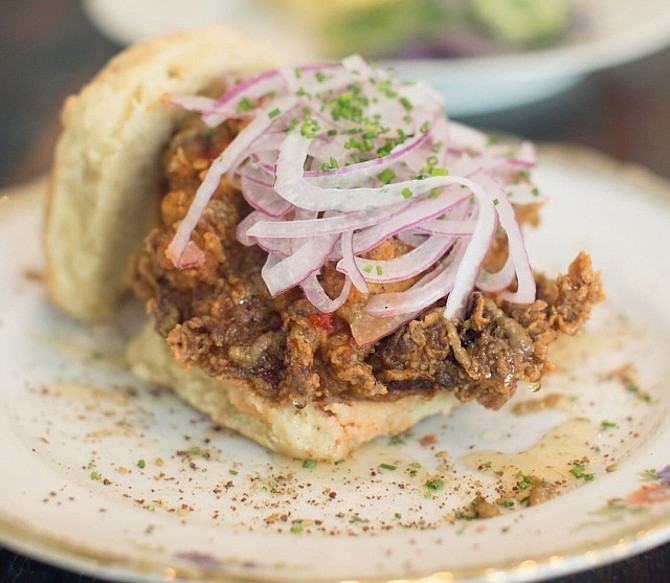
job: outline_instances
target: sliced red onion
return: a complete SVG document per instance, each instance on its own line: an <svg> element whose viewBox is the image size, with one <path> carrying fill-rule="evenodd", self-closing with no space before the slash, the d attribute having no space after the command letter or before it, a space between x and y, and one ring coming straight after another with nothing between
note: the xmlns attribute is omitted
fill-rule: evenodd
<svg viewBox="0 0 670 583"><path fill-rule="evenodd" d="M541 201L526 172L536 163L533 146L524 142L513 148L491 142L483 133L445 118L440 94L422 84L404 84L355 55L338 64L273 70L242 82L216 101L198 97L175 98L172 102L201 113L207 123L223 121L229 117L252 119L219 158L215 160L168 249L168 255L179 268L205 259L189 238L224 173L231 184L238 185L254 211L240 222L236 236L245 245L256 244L269 253L261 274L273 296L298 285L311 303L321 311L333 312L343 305L353 288L364 294L370 294L368 282L380 284L421 278L404 292L370 295L365 314L350 323L355 340L363 345L391 332L431 304L446 297L445 317L458 318L472 289L501 294L505 300L528 303L535 297L534 280L513 207ZM480 269L489 251L498 223L507 236L510 250L506 263L498 273L485 273ZM366 260L359 256L393 236L413 247L406 254L384 261ZM346 277L342 292L334 299L327 295L318 278L326 262L333 262ZM516 292L509 291L516 281Z"/></svg>
<svg viewBox="0 0 670 583"><path fill-rule="evenodd" d="M244 128L217 159L211 165L191 204L185 217L178 226L175 236L168 247L166 253L175 266L179 265L181 256L207 204L216 190L222 177L254 140L264 133L272 123L272 119L269 115L274 109L264 108L258 116ZM295 101L291 96L277 101L272 105L275 109L290 108L294 105Z"/></svg>
<svg viewBox="0 0 670 583"><path fill-rule="evenodd" d="M320 187L350 187L360 181L362 172L369 176L375 176L395 162L402 159L427 141L430 136L430 131L419 133L403 143L393 148L388 155L362 162L330 170L310 171L304 173L304 177ZM345 175L349 180L342 179Z"/></svg>
<svg viewBox="0 0 670 583"><path fill-rule="evenodd" d="M526 205L527 204L535 204L543 202L544 198L534 185L528 182L518 182L516 183L512 183L505 186L505 193L507 197L512 204Z"/></svg>
<svg viewBox="0 0 670 583"><path fill-rule="evenodd" d="M396 316L408 313L419 313L448 294L453 289L456 273L468 247L464 241L459 241L455 245L448 257L443 269L431 277L427 282L416 285L403 292L395 292L378 294L370 298L366 306L367 313L374 317L385 316Z"/></svg>
<svg viewBox="0 0 670 583"><path fill-rule="evenodd" d="M337 240L337 236L325 236L304 241L302 245L288 257L280 259L276 264L266 269L263 278L272 296L275 296L302 283L312 273L318 272L327 259Z"/></svg>
<svg viewBox="0 0 670 583"><path fill-rule="evenodd" d="M481 267L489 251L494 236L497 223L494 203L482 188L478 187L473 189L478 202L478 210L479 214L476 227L468 242L467 247L454 278L453 287L449 294L445 308L445 317L449 319L460 317L468 296L473 289Z"/></svg>
<svg viewBox="0 0 670 583"><path fill-rule="evenodd" d="M476 284L477 289L485 292L498 293L503 291L513 284L515 276L515 268L512 255L509 254L502 268L496 272L489 272L482 269L477 279Z"/></svg>
<svg viewBox="0 0 670 583"><path fill-rule="evenodd" d="M331 313L336 311L345 303L349 296L352 288L352 283L350 279L346 277L341 292L337 298L332 299L328 296L318 280L316 273L311 273L300 285L308 301L322 313Z"/></svg>
<svg viewBox="0 0 670 583"><path fill-rule="evenodd" d="M536 293L536 283L527 250L524 244L520 228L516 220L514 209L506 198L501 196L500 203L496 207L501 227L505 230L508 238L509 253L513 259L517 280L517 291L513 292L507 291L503 292L501 297L507 301L520 304L529 304L534 301Z"/></svg>
<svg viewBox="0 0 670 583"><path fill-rule="evenodd" d="M416 227L398 233L395 235L396 239L409 246L410 247L414 248L425 242L428 237L429 236L424 233L419 232Z"/></svg>
<svg viewBox="0 0 670 583"><path fill-rule="evenodd" d="M272 253L278 256L287 257L293 253L293 247L290 240L282 239L276 239L254 238L252 244L256 244L260 248L268 253Z"/></svg>
<svg viewBox="0 0 670 583"><path fill-rule="evenodd" d="M217 111L216 103L215 99L199 95L177 96L170 96L172 95L166 97L166 102L186 110L199 113L202 115L206 115L211 114Z"/></svg>
<svg viewBox="0 0 670 583"><path fill-rule="evenodd" d="M455 241L454 237L431 237L416 248L392 260L372 260L355 258L355 263L357 270L366 281L376 283L391 283L406 280L417 276L433 265L446 254ZM350 266L342 261L338 263L337 269L350 275Z"/></svg>
<svg viewBox="0 0 670 583"><path fill-rule="evenodd" d="M384 211L372 210L346 214L337 214L333 216L304 220L296 220L280 222L258 222L251 228L250 235L260 237L306 238L321 235L335 234L376 225L381 220L385 220L401 212L410 205L406 204L400 207L392 208Z"/></svg>
<svg viewBox="0 0 670 583"><path fill-rule="evenodd" d="M321 188L307 182L302 176L302 171L311 141L297 133L290 133L287 138L277 158L277 179L274 187L282 197L297 207L315 210L334 210L342 212L350 212L381 208L404 202L410 197L419 196L449 185L460 185L469 187L473 184L469 178L458 176L433 176L420 180L411 180L381 185L377 187L345 188Z"/></svg>
<svg viewBox="0 0 670 583"><path fill-rule="evenodd" d="M256 224L261 221L266 222L273 219L261 211L256 210L250 213L238 223L236 230L236 239L246 246L251 246L256 243L256 238L249 234L249 230Z"/></svg>
<svg viewBox="0 0 670 583"><path fill-rule="evenodd" d="M275 191L269 186L247 175L241 176L241 189L246 200L253 208L272 218L279 218L284 216L292 209L292 205L277 195Z"/></svg>
<svg viewBox="0 0 670 583"><path fill-rule="evenodd" d="M337 266L338 271L344 273L356 288L363 293L368 293L369 289L366 280L357 263L353 248L353 231L341 235L341 252L342 258L338 261Z"/></svg>
<svg viewBox="0 0 670 583"><path fill-rule="evenodd" d="M442 236L466 236L472 234L476 223L474 220L448 220L433 219L422 223L416 227L421 232L426 234Z"/></svg>
<svg viewBox="0 0 670 583"><path fill-rule="evenodd" d="M242 99L246 98L250 104L263 96L280 90L283 82L277 70L269 70L249 78L236 85L215 102L214 110L202 116L203 120L209 127L213 127L232 117L244 116L254 111L240 109Z"/></svg>
<svg viewBox="0 0 670 583"><path fill-rule="evenodd" d="M181 269L186 269L195 267L205 262L205 253L200 249L197 246L193 241L189 241L183 253L182 253L178 267Z"/></svg>
<svg viewBox="0 0 670 583"><path fill-rule="evenodd" d="M469 200L470 196L469 191L446 193L434 199L429 199L420 201L403 211L390 217L384 222L356 233L354 237L354 247L356 254L364 253L372 249L385 240L404 230L412 228L424 222L442 215Z"/></svg>
<svg viewBox="0 0 670 583"><path fill-rule="evenodd" d="M386 80L390 77L388 72L374 67L360 55L356 54L352 54L342 59L342 66L356 76L382 80Z"/></svg>
<svg viewBox="0 0 670 583"><path fill-rule="evenodd" d="M408 322L416 318L419 312L404 313L393 316L373 316L365 312L357 315L350 323L350 328L353 338L359 346L371 344L391 334Z"/></svg>

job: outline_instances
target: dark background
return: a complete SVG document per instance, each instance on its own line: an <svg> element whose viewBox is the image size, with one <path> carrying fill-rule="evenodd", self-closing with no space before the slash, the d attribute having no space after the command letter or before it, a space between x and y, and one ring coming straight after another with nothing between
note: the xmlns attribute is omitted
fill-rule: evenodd
<svg viewBox="0 0 670 583"><path fill-rule="evenodd" d="M59 130L59 108L65 96L78 90L120 47L99 34L85 18L77 0L0 0L0 188L18 185L49 171L53 146ZM670 48L649 57L592 75L578 86L559 96L522 108L461 120L476 126L508 132L540 142L566 142L589 146L622 161L639 163L670 179ZM630 559L575 575L556 579L553 583L670 582L670 544ZM68 573L0 548L0 583L91 583L98 580L77 573Z"/></svg>

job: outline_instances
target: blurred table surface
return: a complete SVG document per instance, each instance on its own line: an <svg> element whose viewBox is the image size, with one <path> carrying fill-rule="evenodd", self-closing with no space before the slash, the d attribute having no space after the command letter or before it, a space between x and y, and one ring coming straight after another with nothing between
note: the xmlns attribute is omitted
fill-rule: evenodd
<svg viewBox="0 0 670 583"><path fill-rule="evenodd" d="M48 172L54 143L59 131L59 108L65 96L75 91L105 63L120 47L102 36L89 24L76 0L3 0L0 9L0 188L17 185ZM670 48L654 55L592 75L573 89L544 101L520 108L461 120L479 127L513 133L540 142L574 143L594 148L619 160L643 165L670 180ZM633 582L644 583L670 580L670 548L669 544L624 561L553 580L557 583ZM91 583L97 580L80 573L69 573L0 548L0 583Z"/></svg>

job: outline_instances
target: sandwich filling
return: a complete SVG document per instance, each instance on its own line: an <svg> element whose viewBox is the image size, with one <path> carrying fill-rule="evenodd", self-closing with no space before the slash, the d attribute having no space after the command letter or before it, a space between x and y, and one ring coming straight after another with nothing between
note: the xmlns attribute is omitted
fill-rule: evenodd
<svg viewBox="0 0 670 583"><path fill-rule="evenodd" d="M524 275L514 229L537 224L540 200L529 186L525 166L519 171L521 154L507 168L481 172L484 156L452 142L444 145L435 132L443 118L399 118L407 125L390 140L387 128L367 123L368 137L334 117L330 103L356 100L360 86L331 89L332 98L318 97L320 116L306 114L304 107L287 114L284 128L268 127L260 134L266 145L253 154L248 143L241 150L238 142L260 118L246 116L251 109L275 122L284 112L271 106L282 99L270 85L252 101L236 88L255 88L272 78L266 75L255 84L237 85L217 101L203 98L180 104L194 110L175 133L165 153L160 223L149 233L143 250L130 261L129 278L136 295L146 301L157 329L184 367L196 366L212 377L244 379L249 389L274 402L301 407L338 400L393 400L412 394L431 396L437 391L451 391L462 401L476 400L488 408L500 408L522 381L538 385L551 367L547 349L560 334L576 334L589 316L593 304L603 299L601 282L587 255L580 252L564 274L552 279L539 274ZM287 180L283 172L298 160L302 179L311 181L326 192L339 187L342 194L352 191L351 180L360 167L365 172L354 194L400 185L382 192L397 198L393 212L389 204L316 208L306 194L300 206L295 185L282 189ZM347 137L349 161L334 159L332 147L320 156L282 147L287 135L311 143L320 136ZM292 261L301 249L313 259L320 246L307 247L305 241L328 240L321 260L295 285L282 285L295 271ZM403 85L389 85L384 77L374 83L408 113L421 108L402 95ZM299 240L270 238L289 224L298 231L322 224L323 233ZM500 185L502 175L511 201L479 196L479 185ZM356 242L406 213L404 226L388 228L367 247ZM475 251L486 217L491 217L490 234L477 260ZM218 116L213 106L230 107L226 95L236 92L235 114ZM336 77L338 71L314 69L315 84ZM332 232L333 219L347 218L349 231ZM221 160L236 148L240 150L225 171L221 171ZM513 185L534 195L513 200ZM443 200L438 214L416 213ZM431 292L432 281L447 281L440 293ZM382 269L398 269L399 277L383 277ZM499 207L514 209L514 226ZM355 120L357 128L376 118L363 118ZM304 99L307 91L299 88L293 92ZM424 261L432 248L435 259ZM417 269L397 267L417 263ZM471 139L469 129L457 128ZM284 141L275 148L278 133Z"/></svg>

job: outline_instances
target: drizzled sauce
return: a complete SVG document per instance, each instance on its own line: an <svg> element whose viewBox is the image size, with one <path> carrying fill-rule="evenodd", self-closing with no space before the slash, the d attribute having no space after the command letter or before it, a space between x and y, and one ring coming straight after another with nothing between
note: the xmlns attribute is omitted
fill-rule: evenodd
<svg viewBox="0 0 670 583"><path fill-rule="evenodd" d="M551 428L534 444L526 450L513 453L506 453L489 449L479 450L464 456L462 460L469 469L489 473L499 479L503 489L513 489L519 481L519 476L533 476L541 480L564 487L577 486L580 480L571 471L578 465L585 467L589 473L599 470L603 463L597 444L598 429L586 418L572 418Z"/></svg>

